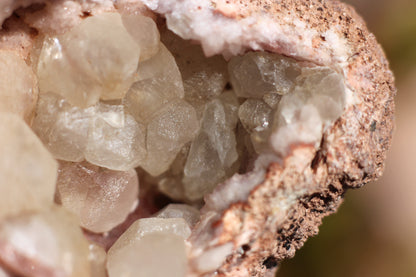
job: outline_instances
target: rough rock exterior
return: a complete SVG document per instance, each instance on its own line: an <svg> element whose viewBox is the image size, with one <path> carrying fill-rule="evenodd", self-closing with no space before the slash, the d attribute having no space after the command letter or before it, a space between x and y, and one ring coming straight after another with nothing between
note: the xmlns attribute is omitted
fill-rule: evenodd
<svg viewBox="0 0 416 277"><path fill-rule="evenodd" d="M194 229L189 241L190 276L216 276L272 276L281 260L294 255L308 237L316 234L322 218L335 211L342 201L345 191L350 188L357 188L381 175L392 135L394 106L393 99L395 92L394 79L382 50L375 38L367 29L365 24L351 7L336 1L324 0L286 0L282 1L262 0L253 1L221 0L182 1L166 0L142 0L149 8L167 19L167 24L178 28L173 30L185 38L200 41L207 55L222 53L227 57L249 50L266 50L333 68L343 73L346 79L347 97L346 109L341 117L325 132L318 150L309 145L292 145L290 154L281 162L268 165L266 177L248 175L233 179L221 185L210 195L206 197L206 205L202 211L202 220ZM59 33L76 24L85 16L115 9L131 12L150 13L139 0L101 1L75 1L7 1L1 4L0 22L11 15L13 10L21 6L30 8L17 10L4 24L1 32L0 48L14 50L23 57L27 57L37 30L42 29ZM220 261L218 268L211 271L200 267L198 262L209 253L219 253L227 256L224 262ZM225 195L235 183L251 185L253 189L246 195L234 197L232 193ZM36 7L29 4L45 2L47 7L36 12ZM214 206L222 198L221 206Z"/></svg>

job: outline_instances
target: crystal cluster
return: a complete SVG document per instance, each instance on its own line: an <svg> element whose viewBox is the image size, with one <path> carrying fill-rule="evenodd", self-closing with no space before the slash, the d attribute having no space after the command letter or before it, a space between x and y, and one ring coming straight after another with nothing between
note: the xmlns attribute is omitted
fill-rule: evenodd
<svg viewBox="0 0 416 277"><path fill-rule="evenodd" d="M148 28L146 34L149 38L145 40L140 40L142 35L133 30L129 32L123 24L121 16L117 13L107 13L88 18L65 34L59 36L45 38L39 57L39 62L36 69L39 82L39 88L41 92L54 92L67 99L71 104L84 107L97 103L99 99L109 100L122 98L135 79L136 72L141 54L141 48L143 48L144 59L155 52L148 48L157 47L154 42L159 37L154 24L149 24L147 19L140 20L127 18L129 29L134 29L133 24L137 24L139 28Z"/></svg>
<svg viewBox="0 0 416 277"><path fill-rule="evenodd" d="M42 33L32 52L32 69L18 55L0 50L0 137L0 258L12 271L25 276L35 272L35 276L92 276L96 277L141 276L185 276L187 271L186 240L199 220L199 208L205 195L213 191L217 185L235 174L251 170L259 156L285 157L293 143L308 143L317 146L324 130L340 116L345 106L345 87L342 75L332 68L319 66L266 52L250 52L227 61L220 56L206 57L199 46L183 40L165 29L160 36L156 23L150 18L139 15L121 15L116 12L90 16L66 33L52 36ZM209 272L219 266L233 245L224 245L203 255L209 262L196 265ZM184 204L170 204L148 219L136 214L154 214L154 203L145 197L161 193ZM79 226L83 228L90 239L101 235L103 239L113 236L115 242L109 250L85 239ZM20 266L18 259L28 261L29 267ZM7 256L8 251L13 251L14 256Z"/></svg>

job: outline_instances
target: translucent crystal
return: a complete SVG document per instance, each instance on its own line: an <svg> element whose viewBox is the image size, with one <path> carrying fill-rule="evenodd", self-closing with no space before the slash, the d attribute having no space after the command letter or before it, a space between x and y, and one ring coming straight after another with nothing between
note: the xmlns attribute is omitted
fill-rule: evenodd
<svg viewBox="0 0 416 277"><path fill-rule="evenodd" d="M165 46L161 45L159 51L155 56L139 65L138 77L139 79L129 90L124 100L124 104L129 112L138 122L147 123L153 119L162 109L172 101L183 98L184 92L181 76L178 68L173 57Z"/></svg>
<svg viewBox="0 0 416 277"><path fill-rule="evenodd" d="M141 239L133 242L115 253L109 252L107 266L109 277L129 276L144 277L164 277L168 276L173 277L184 277L187 270L187 261L185 249L185 243L182 237L170 233L156 232L145 236Z"/></svg>
<svg viewBox="0 0 416 277"><path fill-rule="evenodd" d="M156 217L161 218L181 218L185 219L189 226L193 226L199 221L200 217L200 215L199 210L189 205L183 204L170 204L167 206L159 212L157 213Z"/></svg>
<svg viewBox="0 0 416 277"><path fill-rule="evenodd" d="M157 182L159 191L160 191L172 199L177 200L185 200L184 188L182 183L183 175L184 168L189 151L191 143L190 142L183 146L182 148L171 165L168 171L163 174L159 177Z"/></svg>
<svg viewBox="0 0 416 277"><path fill-rule="evenodd" d="M300 75L300 67L295 60L271 53L263 52L250 52L242 56L237 56L232 58L229 63L228 67L233 88L239 97L252 98L262 98L265 94L270 93L287 94L292 87L297 76Z"/></svg>
<svg viewBox="0 0 416 277"><path fill-rule="evenodd" d="M298 142L314 144L316 147L319 142L324 129L341 115L345 105L345 87L342 75L327 67L316 67L310 68L306 67L302 69L302 75L297 78L296 86L290 94L283 96L278 106L274 122L274 131L271 139L274 148L277 153L284 154L288 151L287 147L292 143Z"/></svg>
<svg viewBox="0 0 416 277"><path fill-rule="evenodd" d="M271 114L272 110L266 103L261 100L253 99L248 99L239 107L238 114L241 121L243 125L249 133L250 132L261 131L268 128L271 124Z"/></svg>
<svg viewBox="0 0 416 277"><path fill-rule="evenodd" d="M218 96L223 92L228 80L227 64L222 56L215 56L207 58L203 52L200 45L194 44L180 38L170 31L165 31L162 38L164 42L175 57L183 79L185 91L185 99L196 108L200 118L201 117L204 109L204 104L208 101Z"/></svg>
<svg viewBox="0 0 416 277"><path fill-rule="evenodd" d="M0 113L0 153L0 219L6 216L15 215L22 212L34 211L47 208L52 205L54 196L56 178L57 174L57 163L33 132L19 116L14 114Z"/></svg>
<svg viewBox="0 0 416 277"><path fill-rule="evenodd" d="M188 238L191 233L190 228L186 221L182 218L156 218L146 218L140 219L134 222L118 239L110 249L108 253L110 259L111 255L115 254L128 246L134 244L145 236L155 233L160 232L174 234L182 238L182 240Z"/></svg>
<svg viewBox="0 0 416 277"><path fill-rule="evenodd" d="M78 222L67 212L61 209L55 208L53 210L44 213L26 214L3 221L0 225L0 239L13 254L4 256L2 262L6 264L15 271L19 272L23 276L45 276L47 271L49 276L59 276L86 277L90 276L90 269L88 261L88 243L81 230L78 226ZM25 266L18 263L25 259Z"/></svg>
<svg viewBox="0 0 416 277"><path fill-rule="evenodd" d="M62 160L78 162L85 158L92 163L115 170L128 170L139 165L146 155L145 144L145 127L137 122L128 114L124 114L124 107L121 105L112 105L101 103L84 109L71 105L67 101L56 95L51 93L41 94L37 108L37 115L34 120L33 124L33 128L40 138L55 157Z"/></svg>
<svg viewBox="0 0 416 277"><path fill-rule="evenodd" d="M184 170L184 177L183 182L185 186L185 192L188 199L193 200L202 198L205 193L212 191L215 186L227 176L234 173L231 169L232 165L238 160L238 154L236 148L235 128L238 120L237 114L238 102L233 92L230 91L221 95L220 98L213 100L207 104L203 116L201 129L198 135L192 143Z"/></svg>
<svg viewBox="0 0 416 277"><path fill-rule="evenodd" d="M270 133L270 129L272 124L272 108L265 103L261 100L257 99L247 99L239 108L238 114L241 122L245 129L250 133L250 137L253 145L257 153L261 153L268 149Z"/></svg>
<svg viewBox="0 0 416 277"><path fill-rule="evenodd" d="M40 138L51 153L58 159L70 161L82 161L84 158L84 151L86 146L89 127L91 123L91 119L96 113L96 106L83 109L73 106L56 94L48 93L40 95L36 110L36 115L32 127L36 133Z"/></svg>
<svg viewBox="0 0 416 277"><path fill-rule="evenodd" d="M263 96L263 101L272 108L275 109L280 101L282 97L282 95L275 93L268 93Z"/></svg>
<svg viewBox="0 0 416 277"><path fill-rule="evenodd" d="M124 109L122 105L108 105L99 103L96 108L96 113L90 125L85 152L85 159L94 164L116 170L128 170L138 166L144 159L146 154L145 145L145 127L134 120L132 116L128 114L124 114Z"/></svg>
<svg viewBox="0 0 416 277"><path fill-rule="evenodd" d="M166 108L150 122L147 128L147 157L142 166L147 172L154 176L160 175L167 170L183 146L194 138L198 130L199 124L195 110L192 106L183 100L179 100Z"/></svg>
<svg viewBox="0 0 416 277"><path fill-rule="evenodd" d="M127 171L114 171L86 163L61 162L60 165L57 186L57 197L64 207L74 213L79 217L81 226L91 231L98 233L108 231L124 221L128 215L136 205L138 200L138 191L139 187L137 174L134 169Z"/></svg>
<svg viewBox="0 0 416 277"><path fill-rule="evenodd" d="M129 33L134 39L140 48L140 62L148 59L155 55L159 51L160 39L160 35L155 22L150 17L144 16L137 14L122 14L122 20L123 24Z"/></svg>
<svg viewBox="0 0 416 277"><path fill-rule="evenodd" d="M106 267L107 255L104 249L96 244L90 243L89 246L89 253L88 257L90 264L91 273L90 276L93 277L107 277Z"/></svg>
<svg viewBox="0 0 416 277"><path fill-rule="evenodd" d="M85 107L95 104L100 99L118 99L123 97L133 82L137 68L140 54L140 47L125 28L118 13L103 13L86 19L66 33L59 36L46 38L44 42L40 53L37 71L40 93L53 92L62 96L74 105Z"/></svg>
<svg viewBox="0 0 416 277"><path fill-rule="evenodd" d="M17 114L26 120L26 122L30 122L32 118L38 94L35 77L31 69L24 61L24 60L12 52L6 51L0 51L0 112L9 112Z"/></svg>

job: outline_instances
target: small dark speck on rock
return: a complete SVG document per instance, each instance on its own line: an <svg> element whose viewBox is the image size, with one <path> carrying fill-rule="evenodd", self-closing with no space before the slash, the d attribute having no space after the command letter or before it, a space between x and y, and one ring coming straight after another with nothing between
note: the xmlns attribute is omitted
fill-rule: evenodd
<svg viewBox="0 0 416 277"><path fill-rule="evenodd" d="M375 121L373 121L370 126L370 131L373 132L376 130L377 122Z"/></svg>
<svg viewBox="0 0 416 277"><path fill-rule="evenodd" d="M270 269L276 267L277 267L278 263L276 258L272 256L270 256L265 260L264 260L262 264L268 269Z"/></svg>

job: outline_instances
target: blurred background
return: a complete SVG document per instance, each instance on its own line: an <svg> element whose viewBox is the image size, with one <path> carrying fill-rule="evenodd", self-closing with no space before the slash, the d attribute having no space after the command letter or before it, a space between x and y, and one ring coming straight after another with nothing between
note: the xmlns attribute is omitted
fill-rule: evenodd
<svg viewBox="0 0 416 277"><path fill-rule="evenodd" d="M303 248L299 250L294 258L283 263L277 275L281 277L317 276L324 277L362 277L411 277L416 276L416 173L416 123L416 0L348 0L364 18L369 28L376 36L386 52L396 77L398 92L396 99L396 128L392 148L388 156L385 173L381 179L358 190L348 192L344 203L336 214L324 219L318 236L308 240Z"/></svg>

